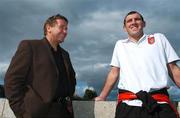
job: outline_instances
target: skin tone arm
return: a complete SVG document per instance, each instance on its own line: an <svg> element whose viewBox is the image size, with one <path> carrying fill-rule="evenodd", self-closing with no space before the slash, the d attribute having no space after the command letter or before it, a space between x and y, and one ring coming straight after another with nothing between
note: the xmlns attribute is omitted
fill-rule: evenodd
<svg viewBox="0 0 180 118"><path fill-rule="evenodd" d="M173 63L169 63L168 66L170 76L174 81L179 88L180 86L180 66L179 68L176 64L176 62L171 62Z"/></svg>
<svg viewBox="0 0 180 118"><path fill-rule="evenodd" d="M97 101L102 101L106 100L106 99L110 92L113 87L118 79L119 75L119 68L117 67L112 67L108 75L104 86L102 91L99 96L94 99Z"/></svg>

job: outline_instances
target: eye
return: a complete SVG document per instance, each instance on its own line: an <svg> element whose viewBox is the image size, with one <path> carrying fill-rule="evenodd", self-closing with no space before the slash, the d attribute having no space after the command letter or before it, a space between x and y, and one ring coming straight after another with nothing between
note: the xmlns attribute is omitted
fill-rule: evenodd
<svg viewBox="0 0 180 118"><path fill-rule="evenodd" d="M127 23L132 22L132 19L129 19L125 22Z"/></svg>
<svg viewBox="0 0 180 118"><path fill-rule="evenodd" d="M141 18L137 18L134 20L138 21L141 21Z"/></svg>
<svg viewBox="0 0 180 118"><path fill-rule="evenodd" d="M61 25L63 26L59 26L59 29L66 30L68 29L67 26Z"/></svg>

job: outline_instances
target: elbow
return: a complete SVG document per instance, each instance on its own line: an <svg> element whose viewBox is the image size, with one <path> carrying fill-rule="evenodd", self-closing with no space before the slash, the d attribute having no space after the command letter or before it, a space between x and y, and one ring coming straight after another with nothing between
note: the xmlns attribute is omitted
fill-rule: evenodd
<svg viewBox="0 0 180 118"><path fill-rule="evenodd" d="M180 81L174 83L180 88Z"/></svg>
<svg viewBox="0 0 180 118"><path fill-rule="evenodd" d="M174 82L176 85L176 86L180 87L180 76L177 76L173 78Z"/></svg>
<svg viewBox="0 0 180 118"><path fill-rule="evenodd" d="M175 83L179 88L180 86L180 72L179 74L180 70L175 76L174 74L174 78L173 78L175 82Z"/></svg>

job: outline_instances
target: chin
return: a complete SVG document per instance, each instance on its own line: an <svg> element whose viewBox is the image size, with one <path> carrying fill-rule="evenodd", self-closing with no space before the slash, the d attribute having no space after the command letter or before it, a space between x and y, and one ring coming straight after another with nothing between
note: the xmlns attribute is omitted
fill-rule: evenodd
<svg viewBox="0 0 180 118"><path fill-rule="evenodd" d="M64 41L65 40L60 40L59 43L63 43Z"/></svg>
<svg viewBox="0 0 180 118"><path fill-rule="evenodd" d="M139 35L141 33L138 31L133 31L135 32L131 32L131 35Z"/></svg>

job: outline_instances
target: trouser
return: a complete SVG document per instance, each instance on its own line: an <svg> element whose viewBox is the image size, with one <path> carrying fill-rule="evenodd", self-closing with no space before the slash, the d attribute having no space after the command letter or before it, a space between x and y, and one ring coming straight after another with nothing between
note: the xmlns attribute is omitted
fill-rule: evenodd
<svg viewBox="0 0 180 118"><path fill-rule="evenodd" d="M68 97L59 97L53 100L53 103L52 103L48 112L47 118L74 118L73 108L72 104L72 100L71 97L67 96Z"/></svg>
<svg viewBox="0 0 180 118"><path fill-rule="evenodd" d="M68 111L66 106L60 103L53 103L50 108L47 114L48 114L46 118L74 118L73 113L71 113Z"/></svg>
<svg viewBox="0 0 180 118"><path fill-rule="evenodd" d="M115 118L177 118L177 116L175 112L173 110L169 105L170 104L159 104L158 106L153 112L149 113L145 108L136 106L130 106L125 103L122 103L122 102L117 105L116 110Z"/></svg>
<svg viewBox="0 0 180 118"><path fill-rule="evenodd" d="M178 118L178 116L177 112L173 107L170 102L168 95L167 89L165 88L159 90L147 93L146 91L140 91L136 93L136 94L130 91L124 90L119 90L118 100L118 104L116 108L116 111L115 118ZM138 99L142 101L142 107L136 106L130 106L125 103L121 102L124 100L135 100L133 99ZM167 103L159 104L157 102L157 101L160 102L165 102Z"/></svg>
<svg viewBox="0 0 180 118"><path fill-rule="evenodd" d="M22 115L24 116L17 116L17 118L74 118L72 103L71 99L70 101L58 101L54 100L56 101L52 101L52 104L51 102L49 106L48 104L48 109L47 107L45 111L37 112L40 114L34 114L34 116L32 116L32 114L27 113L27 112Z"/></svg>

